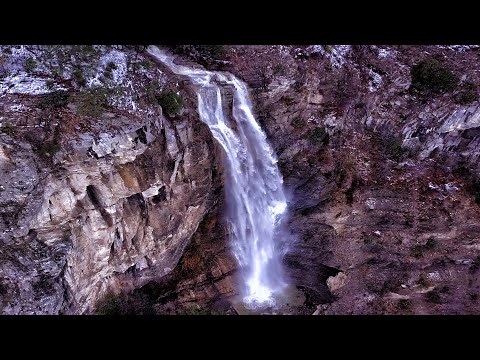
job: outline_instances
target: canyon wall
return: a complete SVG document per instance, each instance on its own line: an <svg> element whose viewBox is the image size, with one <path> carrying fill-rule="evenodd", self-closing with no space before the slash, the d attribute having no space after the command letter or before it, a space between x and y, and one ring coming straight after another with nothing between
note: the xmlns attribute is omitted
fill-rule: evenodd
<svg viewBox="0 0 480 360"><path fill-rule="evenodd" d="M114 313L185 313L194 310L235 313L229 299L237 293L235 268L222 215L224 208L220 154L207 129L198 119L195 95L188 84L154 62L139 49L128 47L55 48L41 47L2 47L1 79L0 186L0 307L2 313L91 313L102 302L104 309L115 305ZM480 82L479 47L471 46L228 46L219 61L201 61L201 54L193 58L210 68L230 71L249 84L256 114L278 157L289 200L289 218L286 227L284 264L291 283L305 294L304 303L286 312L306 314L434 314L479 313L480 223L479 143L480 113L477 87ZM411 89L411 68L430 57L447 66L460 79L455 89L425 97ZM154 97L155 90L179 92L185 102L183 111L174 116L164 115ZM109 99L98 114L85 113L85 100L91 87L109 88ZM71 94L65 104L57 107L48 94L62 91ZM183 53L183 62L199 67ZM78 68L83 69L84 81L78 76Z"/></svg>
<svg viewBox="0 0 480 360"><path fill-rule="evenodd" d="M65 73L57 74L45 67L46 48L23 48L5 57L10 75L3 78L4 93L1 98L3 130L0 134L1 166L0 279L0 307L3 314L33 314L88 313L93 311L96 303L108 294L129 291L146 283L149 279L160 278L174 269L182 253L213 201L211 194L215 167L214 147L207 127L198 121L195 108L187 102L182 112L174 117L164 115L158 103L145 101L142 97L147 86L159 86L154 91L161 90L161 82L172 85L177 81L162 73L153 65L138 67L135 74L130 68L148 60L128 49L120 51L101 46L85 60L89 69L99 67L98 72L85 80L92 82L105 65L105 57L115 65L106 65L119 70L101 88L130 87L119 96L109 98L110 103L98 107L98 114L79 115L79 106L96 106L74 96L84 95L68 72L68 66L76 63L78 57L71 55L72 61L63 63ZM54 90L43 85L49 81L71 95L63 106L57 106L49 96ZM38 67L26 73L24 61L26 57L38 62ZM31 84L40 83L37 89L21 87ZM56 54L48 58L53 64L58 59ZM68 52L70 48L64 47L58 51Z"/></svg>

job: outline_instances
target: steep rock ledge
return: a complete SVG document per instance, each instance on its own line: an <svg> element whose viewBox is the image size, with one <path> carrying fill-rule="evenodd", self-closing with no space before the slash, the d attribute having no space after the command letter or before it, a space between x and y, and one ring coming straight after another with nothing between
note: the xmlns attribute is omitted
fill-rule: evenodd
<svg viewBox="0 0 480 360"><path fill-rule="evenodd" d="M127 111L113 107L94 117L78 117L75 113L75 104L70 102L66 108L44 113L36 107L36 94L4 94L0 102L9 121L7 129L13 127L16 131L1 131L0 136L0 205L0 311L5 314L52 314L91 313L97 302L110 293L126 292L171 272L212 203L213 168L216 163L214 148L208 129L196 117L196 112L187 98L183 112L173 118L163 116L159 106ZM148 76L159 76L165 84L175 84L175 79L155 72L153 67ZM46 125L37 121L39 113L49 120ZM125 57L135 56L125 49ZM17 104L14 112L11 108L12 103ZM55 143L49 148L41 145Z"/></svg>
<svg viewBox="0 0 480 360"><path fill-rule="evenodd" d="M80 139L64 147L55 155L59 160L57 167L47 172L35 168L35 154L23 143L3 143L3 148L15 154L21 153L25 167L20 169L16 163L18 158L5 156L2 163L2 199L19 199L14 209L3 203L2 250L3 260L0 264L2 276L2 286L10 296L10 300L4 299L3 313L30 313L85 312L92 309L92 305L108 291L127 290L140 285L153 277L160 277L173 269L207 209L212 181L210 170L212 166L211 144L206 133L202 134L179 122L174 128L168 120L161 118L133 126L128 124L128 119L112 118L108 132L99 131L97 141L92 133L83 133ZM27 187L20 187L12 173L33 174ZM168 130L176 135L168 139ZM179 134L184 131L184 142ZM102 119L102 125L106 124L107 119ZM11 227L14 220L18 227Z"/></svg>

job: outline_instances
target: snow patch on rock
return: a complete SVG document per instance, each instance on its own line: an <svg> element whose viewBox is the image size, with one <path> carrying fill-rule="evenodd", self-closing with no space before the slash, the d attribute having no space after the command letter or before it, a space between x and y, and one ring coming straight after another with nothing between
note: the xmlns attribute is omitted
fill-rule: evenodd
<svg viewBox="0 0 480 360"><path fill-rule="evenodd" d="M377 90L382 85L383 81L383 80L380 74L371 69L369 69L368 72L369 77L369 81L368 88L369 92L373 92Z"/></svg>
<svg viewBox="0 0 480 360"><path fill-rule="evenodd" d="M440 46L440 48L451 50L459 52L465 52L467 51L479 49L480 47L479 45L450 45L446 46Z"/></svg>
<svg viewBox="0 0 480 360"><path fill-rule="evenodd" d="M381 59L391 58L395 58L397 54L395 50L390 49L386 48L377 47L378 53L378 57Z"/></svg>
<svg viewBox="0 0 480 360"><path fill-rule="evenodd" d="M9 109L10 111L15 112L22 112L27 110L28 109L25 105L21 104L14 104L9 107Z"/></svg>
<svg viewBox="0 0 480 360"><path fill-rule="evenodd" d="M33 95L50 93L52 90L47 87L45 79L32 76L25 73L20 73L15 75L11 75L7 77L0 82L0 91L5 94L5 93L16 94L29 94Z"/></svg>
<svg viewBox="0 0 480 360"><path fill-rule="evenodd" d="M310 45L306 50L309 55L315 54L319 54L324 57L328 59L334 67L338 68L342 67L345 63L347 54L351 51L351 45L341 45L329 46L327 51L325 45Z"/></svg>
<svg viewBox="0 0 480 360"><path fill-rule="evenodd" d="M100 61L104 69L106 68L109 63L113 63L117 66L112 71L113 81L115 85L121 85L124 81L126 77L127 73L127 55L123 52L116 50L112 50L106 54L101 57Z"/></svg>

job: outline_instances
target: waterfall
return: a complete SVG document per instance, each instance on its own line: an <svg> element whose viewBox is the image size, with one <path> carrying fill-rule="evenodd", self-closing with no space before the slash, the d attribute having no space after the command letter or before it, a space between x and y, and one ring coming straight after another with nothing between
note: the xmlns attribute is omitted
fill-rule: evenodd
<svg viewBox="0 0 480 360"><path fill-rule="evenodd" d="M224 151L226 205L228 226L234 255L238 262L243 280L242 292L243 302L250 307L269 305L275 305L275 299L286 287L281 261L276 230L287 208L286 199L283 190L283 180L278 168L275 155L253 113L246 85L230 73L222 72L214 72L178 65L173 62L173 57L155 46L150 46L147 51L164 64L174 73L188 77L196 89L198 101L198 110L201 121L205 123ZM225 111L228 107L222 105L222 92L227 87L232 89L233 101L231 114Z"/></svg>

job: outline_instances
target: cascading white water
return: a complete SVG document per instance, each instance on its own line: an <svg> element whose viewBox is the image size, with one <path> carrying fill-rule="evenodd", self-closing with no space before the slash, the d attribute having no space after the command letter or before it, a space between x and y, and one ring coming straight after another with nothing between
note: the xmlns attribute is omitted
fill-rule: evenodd
<svg viewBox="0 0 480 360"><path fill-rule="evenodd" d="M282 185L283 180L277 166L277 161L273 152L266 140L266 136L255 119L253 115L246 85L230 73L205 71L175 64L172 56L154 46L150 46L147 51L177 74L187 76L196 87L200 118L209 127L212 134L224 150L226 174L225 184L227 211L227 218L234 254L240 266L244 281L243 301L248 307L274 305L276 296L286 287L275 232L287 207ZM224 85L232 87L233 96L232 115L235 122L231 125L232 117L225 114L222 104L222 90Z"/></svg>

